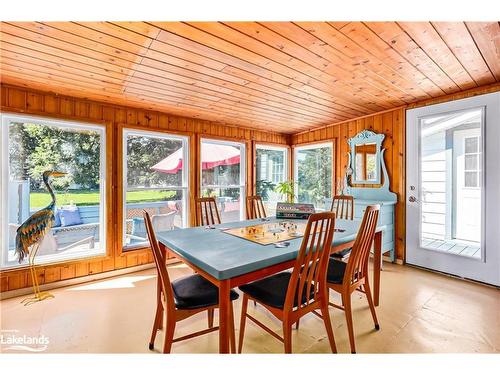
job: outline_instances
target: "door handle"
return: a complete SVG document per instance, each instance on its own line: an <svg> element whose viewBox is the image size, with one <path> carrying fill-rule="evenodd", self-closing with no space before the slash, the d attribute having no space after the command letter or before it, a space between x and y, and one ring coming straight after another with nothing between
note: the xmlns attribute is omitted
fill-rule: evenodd
<svg viewBox="0 0 500 375"><path fill-rule="evenodd" d="M409 196L409 202L414 203L418 202L417 198L414 196Z"/></svg>

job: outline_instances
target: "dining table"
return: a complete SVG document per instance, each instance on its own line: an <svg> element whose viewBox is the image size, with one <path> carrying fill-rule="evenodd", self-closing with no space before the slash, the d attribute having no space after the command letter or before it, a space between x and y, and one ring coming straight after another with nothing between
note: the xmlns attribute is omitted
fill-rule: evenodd
<svg viewBox="0 0 500 375"><path fill-rule="evenodd" d="M240 221L204 227L193 227L157 232L157 239L166 258L174 256L218 287L219 291L219 353L229 353L230 305L230 289L249 283L288 269L293 267L302 242L302 236L287 241L289 246L283 247L278 247L273 244L263 245L225 232L225 229L245 227L266 223L270 224L274 223L278 224L293 221L272 218ZM331 251L332 254L353 246L359 228L362 220L350 220L336 219ZM386 229L384 225L379 225L376 229L374 240L373 295L375 305L379 306L380 282L380 273L382 262L382 232ZM306 223L308 220L293 220L294 223Z"/></svg>

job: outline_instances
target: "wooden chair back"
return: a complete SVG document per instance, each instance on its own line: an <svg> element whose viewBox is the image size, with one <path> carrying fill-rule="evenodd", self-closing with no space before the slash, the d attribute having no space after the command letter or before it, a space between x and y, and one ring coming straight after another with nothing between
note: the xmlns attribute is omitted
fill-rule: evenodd
<svg viewBox="0 0 500 375"><path fill-rule="evenodd" d="M327 298L323 293L327 291L326 282L326 276L331 246L333 238L335 215L333 212L314 213L310 216L306 226L302 243L292 273L288 288L284 306L285 310L293 310L296 297L298 302L297 311L308 306L314 302L319 302L321 298ZM305 303L302 305L303 298L305 298ZM312 295L312 299L305 297Z"/></svg>
<svg viewBox="0 0 500 375"><path fill-rule="evenodd" d="M333 199L330 211L335 212L337 218L349 220L353 220L354 214L354 200L353 196L341 195L336 195Z"/></svg>
<svg viewBox="0 0 500 375"><path fill-rule="evenodd" d="M199 196L196 200L196 226L207 226L221 224L221 220L217 206L216 199L213 197L205 197L199 198Z"/></svg>
<svg viewBox="0 0 500 375"><path fill-rule="evenodd" d="M174 296L165 261L166 261L165 256L161 250L158 243L153 227L150 215L145 209L143 213L144 220L147 234L157 270L158 276L160 280L161 290L163 294L167 308L167 315L169 310L173 310L175 307Z"/></svg>
<svg viewBox="0 0 500 375"><path fill-rule="evenodd" d="M368 261L372 244L374 239L379 214L380 206L378 205L371 205L366 208L365 213L349 258L344 276L343 284L352 285L368 276Z"/></svg>
<svg viewBox="0 0 500 375"><path fill-rule="evenodd" d="M256 195L257 196L248 196L246 199L246 211L247 219L249 220L256 219L265 218L267 217L263 203L262 199L261 197Z"/></svg>

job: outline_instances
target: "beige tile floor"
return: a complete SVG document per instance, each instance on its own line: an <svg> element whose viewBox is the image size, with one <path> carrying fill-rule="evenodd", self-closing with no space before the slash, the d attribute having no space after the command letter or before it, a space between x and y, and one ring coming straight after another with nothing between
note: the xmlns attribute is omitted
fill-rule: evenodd
<svg viewBox="0 0 500 375"><path fill-rule="evenodd" d="M381 304L377 309L381 330L375 332L366 300L362 294L355 294L353 298L355 333L358 353L500 352L500 293L498 289L456 279L407 266L386 264L382 276ZM22 297L0 301L1 325L2 330L18 330L17 335L45 335L50 341L46 352L67 353L151 353L148 349L148 341L154 313L156 276L153 269L52 291L56 298L25 307L20 303ZM293 353L329 353L329 346L322 320L311 314L301 320L300 330L293 332ZM283 353L282 344L247 320L243 353ZM173 353L215 353L219 350L217 332L173 345ZM344 315L341 310L330 309L338 349L341 354L350 352ZM178 324L176 336L207 327L206 314L201 314ZM250 304L249 311L281 335L280 324L261 307ZM172 265L169 270L172 279L188 274L190 270L182 265ZM163 335L160 331L155 344L156 352L162 347ZM237 300L235 310L237 328L239 324L240 304Z"/></svg>

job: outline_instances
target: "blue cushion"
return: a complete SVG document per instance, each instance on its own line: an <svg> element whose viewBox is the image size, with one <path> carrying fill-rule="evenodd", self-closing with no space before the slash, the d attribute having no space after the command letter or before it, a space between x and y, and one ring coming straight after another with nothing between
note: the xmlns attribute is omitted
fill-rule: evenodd
<svg viewBox="0 0 500 375"><path fill-rule="evenodd" d="M61 225L61 224L59 209L56 209L54 214L55 220L53 226L54 227L60 227Z"/></svg>
<svg viewBox="0 0 500 375"><path fill-rule="evenodd" d="M62 228L63 227L82 224L83 223L79 212L78 207L73 207L69 208L64 208L59 210L59 215Z"/></svg>
<svg viewBox="0 0 500 375"><path fill-rule="evenodd" d="M146 229L144 219L139 217L137 217L132 219L132 235L143 237L146 237Z"/></svg>

